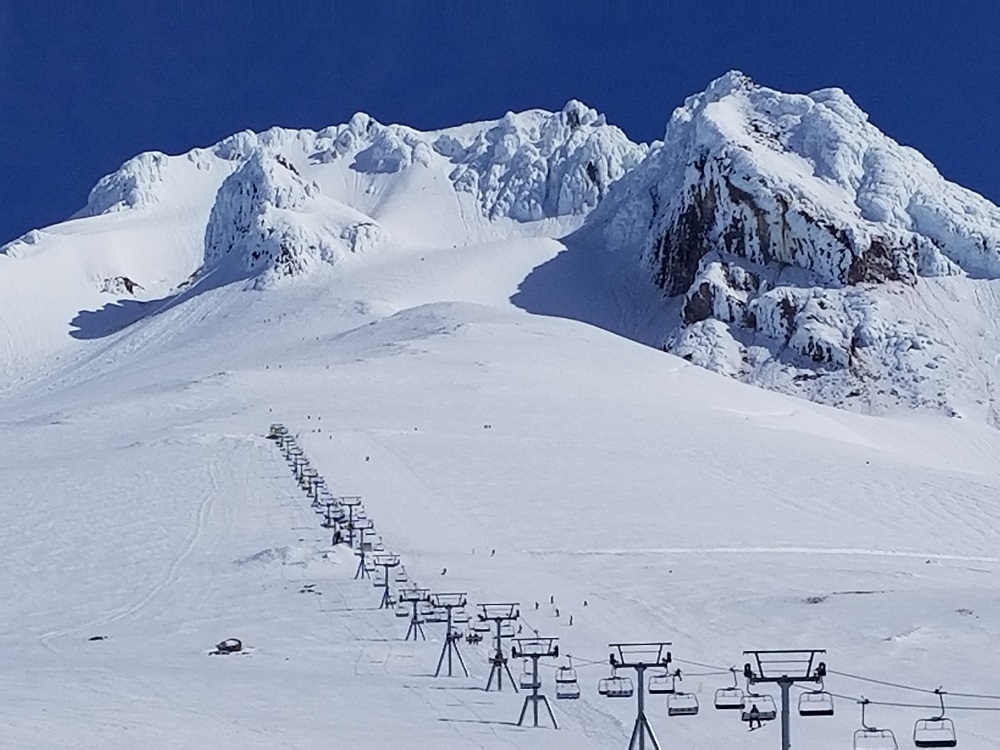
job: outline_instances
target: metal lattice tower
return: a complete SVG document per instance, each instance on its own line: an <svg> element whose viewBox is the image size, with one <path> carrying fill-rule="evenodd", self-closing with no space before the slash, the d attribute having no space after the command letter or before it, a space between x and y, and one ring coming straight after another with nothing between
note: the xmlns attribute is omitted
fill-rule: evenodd
<svg viewBox="0 0 1000 750"><path fill-rule="evenodd" d="M532 671L531 694L526 694L517 724L522 727L529 702L533 709L533 727L539 727L539 712L538 707L540 702L544 704L552 722L553 728L558 729L558 725L546 695L539 693L541 685L538 670L538 662L540 658L555 658L559 656L558 638L538 637L537 632L534 638L514 638L514 644L511 650L512 658L530 658L532 663Z"/></svg>
<svg viewBox="0 0 1000 750"><path fill-rule="evenodd" d="M744 674L750 685L761 683L770 683L777 684L781 691L782 706L781 710L782 750L791 750L790 729L790 689L793 684L805 682L821 683L826 673L826 663L817 660L818 656L827 652L822 649L800 649L796 650L749 650L742 653L752 658L744 667Z"/></svg>
<svg viewBox="0 0 1000 750"><path fill-rule="evenodd" d="M414 588L401 589L398 597L400 602L410 602L412 605L412 613L408 629L404 640L410 640L411 634L414 641L416 641L418 633L422 640L426 640L420 617L419 608L420 604L429 601L429 590L425 588Z"/></svg>
<svg viewBox="0 0 1000 750"><path fill-rule="evenodd" d="M645 713L645 690L646 686L645 671L650 668L668 668L672 658L668 649L670 642L651 642L649 643L609 643L610 655L609 660L613 669L632 669L636 671L637 693L637 713L627 750L646 750L646 741L648 736L654 750L661 750Z"/></svg>
<svg viewBox="0 0 1000 750"><path fill-rule="evenodd" d="M438 593L431 595L431 601L436 608L446 610L446 634L441 653L434 676L438 677L447 654L447 677L453 677L453 655L457 658L467 678L469 674L457 644L461 639L461 633L455 630L453 622L453 610L466 607L466 593L462 593Z"/></svg>
<svg viewBox="0 0 1000 750"><path fill-rule="evenodd" d="M374 555L374 562L376 566L383 568L384 582L384 587L382 596L378 609L384 609L392 607L390 591L390 569L400 566L400 560L399 555L384 553Z"/></svg>
<svg viewBox="0 0 1000 750"><path fill-rule="evenodd" d="M502 692L502 676L505 671L513 688L518 693L518 687L512 676L505 656L503 652L503 637L513 637L513 631L504 636L504 624L519 619L519 603L489 603L478 605L481 610L478 614L479 621L492 622L495 628L494 635L494 652L490 660L492 666L485 690L490 691L494 676L496 676L497 690Z"/></svg>

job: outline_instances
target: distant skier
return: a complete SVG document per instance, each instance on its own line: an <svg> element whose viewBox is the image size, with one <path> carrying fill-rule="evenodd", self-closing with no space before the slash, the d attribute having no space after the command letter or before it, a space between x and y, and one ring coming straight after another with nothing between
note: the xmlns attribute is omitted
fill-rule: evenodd
<svg viewBox="0 0 1000 750"><path fill-rule="evenodd" d="M446 575L447 571L447 570L446 566L442 571L441 574L442 576Z"/></svg>
<svg viewBox="0 0 1000 750"><path fill-rule="evenodd" d="M756 728L762 728L762 723L759 710L755 702L751 707L749 714L749 731L752 731Z"/></svg>
<svg viewBox="0 0 1000 750"><path fill-rule="evenodd" d="M339 528L334 531L332 539L332 544L335 546L341 544L343 541L343 536L341 531Z"/></svg>

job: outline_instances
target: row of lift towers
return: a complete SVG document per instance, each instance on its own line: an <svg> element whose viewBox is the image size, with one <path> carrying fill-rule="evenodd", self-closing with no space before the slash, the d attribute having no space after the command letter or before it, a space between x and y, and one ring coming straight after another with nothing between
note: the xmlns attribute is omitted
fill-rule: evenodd
<svg viewBox="0 0 1000 750"><path fill-rule="evenodd" d="M470 676L459 646L462 640L475 645L490 637L489 676L484 689L502 691L505 674L513 690L531 690L525 696L517 724L523 726L530 710L531 726L540 727L540 707L544 708L554 729L559 726L541 684L538 660L560 657L557 637L518 637L514 624L520 617L519 603L485 603L476 605L475 617L470 619L466 592L434 592L417 586L407 574L398 555L387 551L364 507L360 496L334 496L284 425L273 424L268 437L276 441L300 486L311 500L313 508L323 517L320 525L333 531L334 543L346 542L359 558L354 579L369 579L382 590L379 609L393 610L396 616L410 621L404 640L425 640L424 623L444 623L445 635L434 676L455 676L458 666L466 677ZM778 718L779 711L772 696L754 691L756 685L775 684L780 690L781 750L791 750L791 687L808 684L798 699L798 714L806 718L834 715L834 697L823 688L826 671L822 648L798 650L744 650L747 661L742 669L747 689L740 688L737 668L731 668L733 685L715 690L714 709L735 712L753 729ZM683 673L672 667L671 642L609 643L611 675L598 681L598 694L611 699L636 699L636 714L628 750L661 750L646 712L646 694L665 697L668 717L698 716L700 705L696 695L678 688ZM944 691L937 691L941 706L939 715L916 721L912 739L916 748L952 748L958 745L953 721L945 716ZM868 724L866 712L871 701L861 698L861 726L854 734L853 750L899 750L894 732ZM580 682L570 656L566 664L555 669L556 699L573 701L581 696ZM516 681L503 648L508 640L511 659L523 659L523 670ZM394 597L389 581L396 583L397 592ZM632 671L636 680L618 673Z"/></svg>

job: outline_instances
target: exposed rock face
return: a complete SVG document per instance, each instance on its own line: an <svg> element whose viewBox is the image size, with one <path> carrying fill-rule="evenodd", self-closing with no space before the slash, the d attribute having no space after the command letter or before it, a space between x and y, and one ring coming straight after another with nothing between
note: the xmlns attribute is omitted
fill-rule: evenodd
<svg viewBox="0 0 1000 750"><path fill-rule="evenodd" d="M872 375L871 360L890 360L894 368L917 368L908 352L923 350L923 346L901 347L896 335L910 328L910 341L926 341L907 320L893 320L883 297L894 289L915 288L923 277L969 274L1000 277L1000 209L979 196L944 180L924 157L881 134L842 90L828 89L805 95L789 95L758 86L735 71L713 82L705 92L689 98L672 116L663 141L644 162L618 182L590 219L610 247L639 253L653 281L668 297L683 298L678 328L666 336L665 347L701 365L771 387L799 392L801 382L842 372L840 393L856 390L851 380Z"/></svg>

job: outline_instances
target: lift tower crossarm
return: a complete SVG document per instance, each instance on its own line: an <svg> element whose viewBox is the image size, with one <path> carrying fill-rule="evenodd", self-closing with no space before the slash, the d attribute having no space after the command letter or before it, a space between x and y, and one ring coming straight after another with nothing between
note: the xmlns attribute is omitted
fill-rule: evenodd
<svg viewBox="0 0 1000 750"><path fill-rule="evenodd" d="M781 714L782 738L781 750L791 750L790 725L790 690L793 684L806 682L821 683L827 672L825 662L817 660L819 656L827 652L823 649L793 649L789 650L747 650L742 653L752 659L744 665L744 675L750 685L761 683L777 684L781 690L782 706Z"/></svg>

